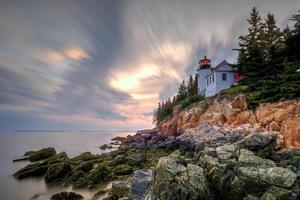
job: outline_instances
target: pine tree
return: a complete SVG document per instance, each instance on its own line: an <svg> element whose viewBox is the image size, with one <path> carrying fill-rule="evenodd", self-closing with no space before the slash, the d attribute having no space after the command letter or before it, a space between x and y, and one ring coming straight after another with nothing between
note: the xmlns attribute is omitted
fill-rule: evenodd
<svg viewBox="0 0 300 200"><path fill-rule="evenodd" d="M262 21L258 11L255 6L254 8L253 6L250 16L249 20L248 18L247 20L250 26L249 25L248 32L249 32L248 35L242 36L239 37L239 41L240 39L239 45L241 49L248 49L255 48L261 45L261 33Z"/></svg>
<svg viewBox="0 0 300 200"><path fill-rule="evenodd" d="M192 96L194 93L194 82L192 74L191 76L190 74L188 83L187 88L187 94L188 96Z"/></svg>
<svg viewBox="0 0 300 200"><path fill-rule="evenodd" d="M198 94L198 77L196 73L195 76L193 86L193 94Z"/></svg>
<svg viewBox="0 0 300 200"><path fill-rule="evenodd" d="M292 15L291 20L295 23L294 26L293 30L291 30L291 33L289 37L287 38L286 43L286 49L285 53L289 60L291 60L295 61L300 60L300 9L297 14Z"/></svg>
<svg viewBox="0 0 300 200"><path fill-rule="evenodd" d="M187 88L185 84L185 83L184 79L179 87L178 95L177 96L177 100L179 101L184 100L187 96Z"/></svg>
<svg viewBox="0 0 300 200"><path fill-rule="evenodd" d="M250 18L247 20L249 24L248 33L247 35L239 37L239 50L238 48L239 53L238 62L239 70L244 74L246 78L244 81L247 84L253 83L252 88L256 86L255 82L258 76L260 76L262 71L264 67L264 44L263 45L264 29L265 25L264 25L257 9L254 6L250 14Z"/></svg>
<svg viewBox="0 0 300 200"><path fill-rule="evenodd" d="M254 6L250 14L250 18L248 19L247 20L249 24L248 33L247 35L239 37L239 49L237 49L240 53L239 52L238 62L239 68L244 75L248 78L250 79L256 76L256 71L257 73L258 68L262 67L261 65L263 62L263 52L262 48L263 44L263 35L264 25L258 11Z"/></svg>
<svg viewBox="0 0 300 200"><path fill-rule="evenodd" d="M270 61L272 52L273 50L273 54L277 49L282 48L282 40L281 36L282 34L276 24L276 21L273 14L268 13L267 17L264 24L265 24L264 39L264 46L266 55L265 56L267 61Z"/></svg>
<svg viewBox="0 0 300 200"><path fill-rule="evenodd" d="M157 114L157 109L155 109L154 108L153 113L152 123L156 125L158 124L157 121L157 116L158 112Z"/></svg>

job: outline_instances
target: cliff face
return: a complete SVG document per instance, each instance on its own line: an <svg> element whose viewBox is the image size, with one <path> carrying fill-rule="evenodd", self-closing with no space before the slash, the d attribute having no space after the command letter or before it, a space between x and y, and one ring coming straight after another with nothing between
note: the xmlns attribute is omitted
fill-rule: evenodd
<svg viewBox="0 0 300 200"><path fill-rule="evenodd" d="M160 133L164 135L180 135L188 129L196 127L203 123L207 123L231 129L258 129L266 131L276 131L280 132L280 137L277 143L282 147L291 148L296 147L300 147L300 100L261 104L254 110L248 109L248 103L246 97L243 95L236 96L233 100L219 96L205 100L197 104L186 110L181 111L179 107L174 108L172 116L168 119L160 123L157 128Z"/></svg>

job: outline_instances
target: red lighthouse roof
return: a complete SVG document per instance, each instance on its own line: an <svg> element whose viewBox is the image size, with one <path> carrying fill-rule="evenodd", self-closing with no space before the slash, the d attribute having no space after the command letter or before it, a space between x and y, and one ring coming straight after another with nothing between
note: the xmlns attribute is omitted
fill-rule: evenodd
<svg viewBox="0 0 300 200"><path fill-rule="evenodd" d="M204 59L200 60L199 63L199 69L203 69L210 68L210 64L211 60L206 58L206 57L205 55Z"/></svg>

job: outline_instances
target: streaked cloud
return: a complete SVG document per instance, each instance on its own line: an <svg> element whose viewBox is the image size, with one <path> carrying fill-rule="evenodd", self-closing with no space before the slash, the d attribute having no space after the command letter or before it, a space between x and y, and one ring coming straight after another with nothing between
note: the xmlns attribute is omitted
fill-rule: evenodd
<svg viewBox="0 0 300 200"><path fill-rule="evenodd" d="M274 13L280 26L285 26L290 15L300 8L299 0L257 0L251 1L229 0L222 1L214 0L115 0L87 1L73 0L25 1L12 0L0 2L0 127L4 129L58 129L73 130L78 129L112 129L110 130L144 128L151 127L152 116L150 115L157 102L175 94L179 83L194 71L197 61L204 55L210 56L215 64L224 59L234 63L237 54L231 50L237 46L236 38L247 30L246 19L252 6L256 5L263 14L270 12Z"/></svg>

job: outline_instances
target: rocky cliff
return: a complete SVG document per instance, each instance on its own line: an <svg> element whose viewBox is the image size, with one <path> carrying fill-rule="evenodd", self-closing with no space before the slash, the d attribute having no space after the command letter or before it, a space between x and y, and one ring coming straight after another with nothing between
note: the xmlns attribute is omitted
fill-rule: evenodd
<svg viewBox="0 0 300 200"><path fill-rule="evenodd" d="M190 107L189 109L181 110L178 106L174 108L173 113L168 119L160 123L157 127L158 132L163 135L169 135L177 136L185 133L188 129L195 128L201 124L207 123L229 129L243 129L250 130L257 129L265 131L277 131L280 133L277 141L279 146L289 148L300 147L300 102L299 100L260 104L256 109L252 110L249 107L246 97L244 95L240 95L233 97L224 97L226 96L221 94L212 98L207 98L203 101Z"/></svg>

